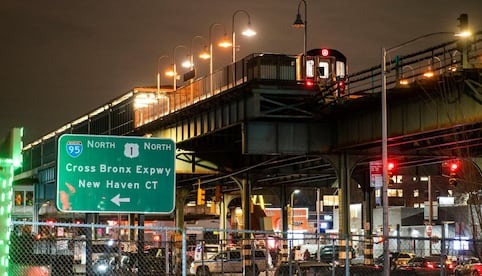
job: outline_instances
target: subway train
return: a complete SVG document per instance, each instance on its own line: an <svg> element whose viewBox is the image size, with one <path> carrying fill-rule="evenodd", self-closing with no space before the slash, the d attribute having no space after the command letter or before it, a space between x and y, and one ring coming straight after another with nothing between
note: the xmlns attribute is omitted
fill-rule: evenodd
<svg viewBox="0 0 482 276"><path fill-rule="evenodd" d="M300 55L297 60L298 65L297 68L305 68L297 73L297 79L304 80L306 86L312 86L319 89L320 93L320 100L325 101L335 100L346 95L347 91L346 82L347 84L347 63L346 58L339 50L324 48L319 49L313 49L306 52L306 67L303 66L304 60L304 55Z"/></svg>

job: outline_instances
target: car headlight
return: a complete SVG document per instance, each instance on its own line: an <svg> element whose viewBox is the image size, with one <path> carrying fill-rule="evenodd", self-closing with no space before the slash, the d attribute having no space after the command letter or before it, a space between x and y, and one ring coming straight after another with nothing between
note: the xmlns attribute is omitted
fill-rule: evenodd
<svg viewBox="0 0 482 276"><path fill-rule="evenodd" d="M100 273L106 273L108 269L108 265L104 263L100 263L102 264L97 264L95 267L95 272Z"/></svg>

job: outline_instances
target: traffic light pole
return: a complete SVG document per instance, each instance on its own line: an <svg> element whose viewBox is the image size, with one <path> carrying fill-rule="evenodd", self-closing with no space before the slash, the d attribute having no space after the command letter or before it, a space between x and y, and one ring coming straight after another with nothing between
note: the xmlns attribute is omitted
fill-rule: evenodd
<svg viewBox="0 0 482 276"><path fill-rule="evenodd" d="M431 230L432 228L433 208L432 195L432 187L431 176L428 176L428 195L429 207L428 226ZM429 255L432 255L432 242L431 235L430 233L429 240ZM432 230L429 231L432 232Z"/></svg>
<svg viewBox="0 0 482 276"><path fill-rule="evenodd" d="M387 192L388 188L388 181L387 177L388 173L388 142L387 144L388 137L387 114L387 89L386 85L387 77L386 58L389 53L397 50L408 45L425 38L437 35L448 35L446 34L456 35L463 37L469 35L469 32L465 33L457 34L453 32L435 32L420 36L390 48L382 47L381 70L381 100L382 140L382 168L383 170L382 175L383 179L382 192L383 216L383 237L384 265L383 276L390 276L389 247L389 243L388 239L389 235L388 225L389 227L388 214L388 196Z"/></svg>

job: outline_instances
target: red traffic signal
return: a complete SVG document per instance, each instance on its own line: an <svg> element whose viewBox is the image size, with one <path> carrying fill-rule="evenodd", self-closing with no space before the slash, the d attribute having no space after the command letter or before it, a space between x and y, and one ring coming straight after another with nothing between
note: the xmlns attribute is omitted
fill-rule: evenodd
<svg viewBox="0 0 482 276"><path fill-rule="evenodd" d="M449 163L449 167L450 173L457 173L459 168L459 166L458 162L452 161L453 162Z"/></svg>
<svg viewBox="0 0 482 276"><path fill-rule="evenodd" d="M390 184L394 184L395 182L394 177L393 179L394 172L396 168L395 162L391 161L390 160L387 164L387 178L388 178L387 182Z"/></svg>
<svg viewBox="0 0 482 276"><path fill-rule="evenodd" d="M457 186L458 182L460 167L460 160L450 160L452 161L444 162L442 165L443 169L442 174L449 177L449 186L453 187Z"/></svg>
<svg viewBox="0 0 482 276"><path fill-rule="evenodd" d="M387 165L388 173L390 174L391 172L392 174L395 169L395 163L393 161L389 161Z"/></svg>

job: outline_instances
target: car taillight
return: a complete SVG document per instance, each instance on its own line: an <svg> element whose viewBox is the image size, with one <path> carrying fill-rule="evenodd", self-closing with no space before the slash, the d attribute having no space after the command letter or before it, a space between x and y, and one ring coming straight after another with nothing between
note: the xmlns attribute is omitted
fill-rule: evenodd
<svg viewBox="0 0 482 276"><path fill-rule="evenodd" d="M427 268L434 268L435 267L433 263L429 262L427 262L426 266L427 264Z"/></svg>

